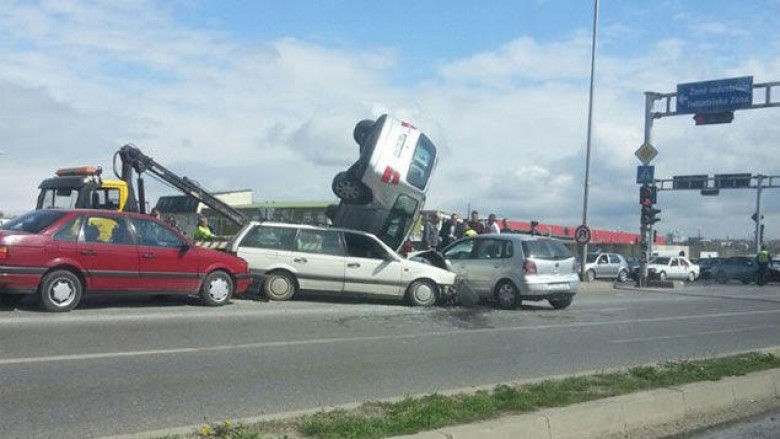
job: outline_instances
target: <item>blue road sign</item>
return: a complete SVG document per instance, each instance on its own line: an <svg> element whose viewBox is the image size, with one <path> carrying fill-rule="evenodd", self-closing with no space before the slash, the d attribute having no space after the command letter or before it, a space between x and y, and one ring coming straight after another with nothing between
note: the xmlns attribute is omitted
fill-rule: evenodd
<svg viewBox="0 0 780 439"><path fill-rule="evenodd" d="M676 113L681 114L708 113L725 112L743 108L748 108L752 106L753 88L753 76L732 78L692 83L677 84Z"/></svg>
<svg viewBox="0 0 780 439"><path fill-rule="evenodd" d="M652 184L654 180L654 166L650 165L645 165L643 166L637 166L637 170L636 183L639 184Z"/></svg>

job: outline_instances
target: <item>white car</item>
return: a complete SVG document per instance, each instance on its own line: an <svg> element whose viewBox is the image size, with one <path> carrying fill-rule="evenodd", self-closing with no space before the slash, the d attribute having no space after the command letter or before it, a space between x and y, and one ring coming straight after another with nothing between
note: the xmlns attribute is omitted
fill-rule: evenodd
<svg viewBox="0 0 780 439"><path fill-rule="evenodd" d="M435 304L438 298L449 292L455 282L456 274L427 264L403 259L373 235L359 231L294 224L262 222L251 222L245 226L232 241L230 247L231 252L247 261L257 286L272 300L288 300L299 290L366 295L405 299L415 306L429 306Z"/></svg>
<svg viewBox="0 0 780 439"><path fill-rule="evenodd" d="M363 120L356 125L353 135L360 148L360 157L349 169L336 175L332 183L332 191L342 202L327 214L335 226L366 231L374 235L394 249L399 249L422 210L431 177L438 160L436 147L427 136L410 123L383 115L376 120Z"/></svg>
<svg viewBox="0 0 780 439"><path fill-rule="evenodd" d="M649 260L647 265L649 277L656 278L660 280L674 279L679 280L686 280L692 282L698 278L700 273L700 267L684 257L680 256L675 256L671 257L655 257Z"/></svg>

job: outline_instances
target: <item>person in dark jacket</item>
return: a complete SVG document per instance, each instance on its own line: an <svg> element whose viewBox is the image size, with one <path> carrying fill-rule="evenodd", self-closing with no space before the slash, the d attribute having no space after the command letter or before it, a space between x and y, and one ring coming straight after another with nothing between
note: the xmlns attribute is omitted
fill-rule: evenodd
<svg viewBox="0 0 780 439"><path fill-rule="evenodd" d="M478 234L482 234L486 233L486 229L483 223L479 219L479 212L475 210L471 212L471 217L469 223L470 229L474 230Z"/></svg>
<svg viewBox="0 0 780 439"><path fill-rule="evenodd" d="M432 212L424 224L423 229L422 243L423 249L427 250L436 249L439 242L439 229L438 231L439 218L438 213Z"/></svg>
<svg viewBox="0 0 780 439"><path fill-rule="evenodd" d="M450 218L444 221L439 234L440 238L439 247L443 248L463 236L463 228L456 213L453 213Z"/></svg>

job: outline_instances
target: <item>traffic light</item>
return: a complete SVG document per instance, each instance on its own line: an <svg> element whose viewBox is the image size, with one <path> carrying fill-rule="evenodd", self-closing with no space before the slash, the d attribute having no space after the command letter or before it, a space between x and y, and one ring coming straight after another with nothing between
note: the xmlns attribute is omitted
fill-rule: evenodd
<svg viewBox="0 0 780 439"><path fill-rule="evenodd" d="M661 220L660 219L655 216L662 211L651 206L653 205L643 205L641 211L641 225L651 225Z"/></svg>
<svg viewBox="0 0 780 439"><path fill-rule="evenodd" d="M639 194L640 199L639 201L642 206L654 205L657 201L657 188L654 186L644 185L640 187L640 196Z"/></svg>
<svg viewBox="0 0 780 439"><path fill-rule="evenodd" d="M734 120L734 115L733 111L725 111L727 112L711 113L701 113L695 114L693 118L696 126L702 125L719 124L730 123Z"/></svg>

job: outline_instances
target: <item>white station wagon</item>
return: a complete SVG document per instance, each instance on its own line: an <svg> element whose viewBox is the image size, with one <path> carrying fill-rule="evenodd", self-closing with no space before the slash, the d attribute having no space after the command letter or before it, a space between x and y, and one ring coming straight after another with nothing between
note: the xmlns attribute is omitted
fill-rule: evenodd
<svg viewBox="0 0 780 439"><path fill-rule="evenodd" d="M299 290L366 295L404 299L417 306L429 306L435 304L439 297L454 285L456 274L430 265L401 258L391 249L373 235L359 231L306 225L264 222L251 222L244 227L232 241L230 247L231 252L247 261L255 280L254 286L258 287L272 300L289 300Z"/></svg>

